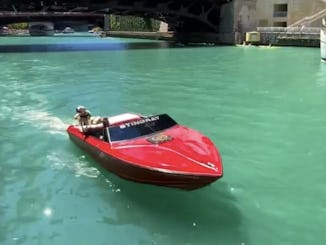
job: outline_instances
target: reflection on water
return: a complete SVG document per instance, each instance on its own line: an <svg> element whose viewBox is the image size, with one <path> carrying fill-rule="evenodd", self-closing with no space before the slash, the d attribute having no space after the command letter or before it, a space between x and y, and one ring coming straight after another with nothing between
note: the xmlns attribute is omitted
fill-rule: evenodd
<svg viewBox="0 0 326 245"><path fill-rule="evenodd" d="M193 48L200 47L213 47L215 46L208 43L192 43L185 45L177 42L171 41L156 41L146 40L134 42L129 42L124 39L118 39L108 38L100 39L92 37L80 35L71 36L65 35L67 36L56 36L52 37L42 40L44 42L33 43L33 36L31 41L23 42L24 38L30 38L32 37L17 37L16 42L12 43L6 43L0 42L0 52L6 53L23 52L48 52L71 51L69 52L78 51L95 51L102 50L111 51L122 50L145 49L179 48L185 48L189 47ZM83 41L81 42L77 39L81 39L84 37Z"/></svg>
<svg viewBox="0 0 326 245"><path fill-rule="evenodd" d="M172 237L176 244L217 244L222 241L225 244L241 244L249 241L245 230L241 229L242 217L235 198L231 193L231 189L226 183L222 182L215 186L209 186L199 191L187 192L183 191L140 184L135 184L122 180L114 179L118 193L114 193L115 198L113 199L109 196L103 196L104 200L114 206L117 211L116 217L104 216L101 222L110 225L116 225L137 224L153 234L153 243L169 244Z"/></svg>
<svg viewBox="0 0 326 245"><path fill-rule="evenodd" d="M0 45L0 52L47 52L70 51L96 51L101 50L112 51L118 50L141 49L153 49L174 47L173 43L165 42L149 42L127 43L120 43L109 42L105 43L93 42L95 43L70 44L72 43L52 44L38 44L16 45Z"/></svg>

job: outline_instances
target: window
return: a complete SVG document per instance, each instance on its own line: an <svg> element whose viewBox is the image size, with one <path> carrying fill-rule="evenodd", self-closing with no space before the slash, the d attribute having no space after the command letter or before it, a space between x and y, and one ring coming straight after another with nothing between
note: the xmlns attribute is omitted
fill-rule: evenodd
<svg viewBox="0 0 326 245"><path fill-rule="evenodd" d="M132 139L137 137L149 135L163 130L171 127L177 124L173 119L166 114L160 114L162 115L151 116L134 121L129 122L116 126L109 127L109 136L111 142Z"/></svg>
<svg viewBox="0 0 326 245"><path fill-rule="evenodd" d="M287 27L287 22L274 22L273 25L275 27Z"/></svg>
<svg viewBox="0 0 326 245"><path fill-rule="evenodd" d="M274 4L273 17L287 17L288 9L288 5L286 4Z"/></svg>

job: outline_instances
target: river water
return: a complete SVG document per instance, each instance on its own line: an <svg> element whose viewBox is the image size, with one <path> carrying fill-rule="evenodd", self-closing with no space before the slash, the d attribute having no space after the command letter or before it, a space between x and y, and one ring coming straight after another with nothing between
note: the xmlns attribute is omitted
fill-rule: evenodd
<svg viewBox="0 0 326 245"><path fill-rule="evenodd" d="M326 65L320 61L319 48L274 47L270 48L221 46L207 47L174 47L164 42L144 40L101 38L74 35L49 37L1 37L0 42L0 101L0 244L143 244L172 245L176 244L199 245L213 244L232 245L287 245L326 244L326 180L325 176L326 152ZM98 163L72 143L65 132L67 125L72 123L76 105L84 105L95 115L112 115L129 111L145 114L168 113L179 123L196 129L209 136L220 150L224 166L224 177L210 186L194 191L184 191L133 183L121 179L101 168Z"/></svg>

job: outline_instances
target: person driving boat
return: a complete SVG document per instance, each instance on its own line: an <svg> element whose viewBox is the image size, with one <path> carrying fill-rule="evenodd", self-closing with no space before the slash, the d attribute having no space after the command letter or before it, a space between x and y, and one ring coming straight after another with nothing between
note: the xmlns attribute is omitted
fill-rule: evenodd
<svg viewBox="0 0 326 245"><path fill-rule="evenodd" d="M79 125L83 126L85 125L89 125L91 120L91 115L90 111L89 111L83 106L78 106L76 109L76 113L74 117L74 119L78 120Z"/></svg>

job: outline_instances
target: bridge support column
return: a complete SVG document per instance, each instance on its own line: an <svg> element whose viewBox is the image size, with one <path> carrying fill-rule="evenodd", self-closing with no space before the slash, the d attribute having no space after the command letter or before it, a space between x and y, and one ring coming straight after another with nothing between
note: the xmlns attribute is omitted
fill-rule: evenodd
<svg viewBox="0 0 326 245"><path fill-rule="evenodd" d="M233 44L235 43L234 30L234 17L235 13L234 12L234 2L229 2L229 3L222 5L220 11L220 20L218 34L219 32L219 43L226 44Z"/></svg>
<svg viewBox="0 0 326 245"><path fill-rule="evenodd" d="M256 17L256 6L257 0L234 0L228 3L221 6L221 10L220 14L221 18L219 28L219 43L231 44L242 43L244 39L246 32L256 30L257 22Z"/></svg>
<svg viewBox="0 0 326 245"><path fill-rule="evenodd" d="M257 0L234 0L234 20L235 42L238 43L242 43L245 39L245 33L249 31L255 31L257 26L256 9Z"/></svg>

